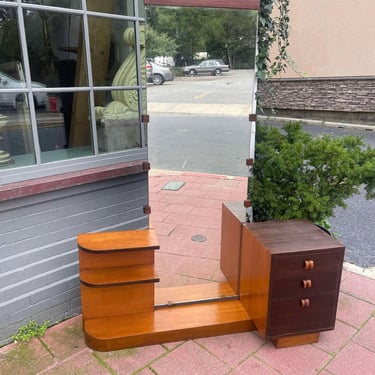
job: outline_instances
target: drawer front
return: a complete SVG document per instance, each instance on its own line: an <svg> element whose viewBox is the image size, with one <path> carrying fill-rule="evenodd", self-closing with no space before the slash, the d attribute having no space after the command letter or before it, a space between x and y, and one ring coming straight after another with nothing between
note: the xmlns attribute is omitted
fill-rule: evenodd
<svg viewBox="0 0 375 375"><path fill-rule="evenodd" d="M278 279L288 276L292 276L311 274L322 271L333 271L337 270L338 265L342 265L344 253L344 249L332 249L330 250L324 250L293 254L290 253L286 254L278 254L272 256L272 277ZM308 268L305 268L305 261L310 262L308 264Z"/></svg>
<svg viewBox="0 0 375 375"><path fill-rule="evenodd" d="M270 288L270 294L271 298L279 298L302 297L306 295L314 295L338 293L340 284L341 272L341 266L336 269L329 268L331 269L322 270L318 272L304 273L299 274L292 277L272 278Z"/></svg>
<svg viewBox="0 0 375 375"><path fill-rule="evenodd" d="M271 291L270 289L271 298L298 297L307 292L311 295L316 295L322 293L333 293L338 292L339 288L343 259L344 252L336 250L310 252L301 254L293 254L273 256L271 268Z"/></svg>
<svg viewBox="0 0 375 375"><path fill-rule="evenodd" d="M272 299L268 319L266 338L270 339L281 336L322 331L334 329L336 314L338 294L327 294L318 296L311 296L303 298Z"/></svg>

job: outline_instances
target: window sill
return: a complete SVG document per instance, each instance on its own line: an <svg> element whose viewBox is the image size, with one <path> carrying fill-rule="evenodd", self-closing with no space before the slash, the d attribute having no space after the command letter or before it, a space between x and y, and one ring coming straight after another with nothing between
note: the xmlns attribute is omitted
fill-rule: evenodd
<svg viewBox="0 0 375 375"><path fill-rule="evenodd" d="M0 202L18 198L22 198L35 195L67 188L71 187L118 177L145 172L151 168L147 160L141 161L128 162L101 167L92 168L81 171L60 174L52 176L7 184L0 186Z"/></svg>

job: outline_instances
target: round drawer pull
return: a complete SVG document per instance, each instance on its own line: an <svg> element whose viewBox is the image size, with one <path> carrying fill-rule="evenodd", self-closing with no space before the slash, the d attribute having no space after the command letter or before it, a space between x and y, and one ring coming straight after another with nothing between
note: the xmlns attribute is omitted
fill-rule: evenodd
<svg viewBox="0 0 375 375"><path fill-rule="evenodd" d="M310 300L306 298L307 299L301 299L300 302L301 307L306 308L304 307L309 307L310 305Z"/></svg>
<svg viewBox="0 0 375 375"><path fill-rule="evenodd" d="M302 284L303 288L311 288L312 286L312 281L309 279L304 279L303 281L302 279Z"/></svg>
<svg viewBox="0 0 375 375"><path fill-rule="evenodd" d="M309 270L314 268L314 261L312 260L305 260L304 263L304 269Z"/></svg>

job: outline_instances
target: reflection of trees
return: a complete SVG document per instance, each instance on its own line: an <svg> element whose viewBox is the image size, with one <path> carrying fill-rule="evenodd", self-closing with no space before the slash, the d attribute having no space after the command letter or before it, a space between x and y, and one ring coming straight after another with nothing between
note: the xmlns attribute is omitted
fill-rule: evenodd
<svg viewBox="0 0 375 375"><path fill-rule="evenodd" d="M29 10L25 12L25 21L26 35L29 53L30 65L34 79L43 81L48 84L52 81L55 75L55 57L50 36L49 25L51 13L43 11ZM44 4L45 2L41 0L39 5L51 5L49 4ZM37 3L34 1L29 1L29 2Z"/></svg>
<svg viewBox="0 0 375 375"><path fill-rule="evenodd" d="M177 47L176 62L177 64L177 57L185 62L190 63L195 59L198 52L206 52L210 58L222 58L233 67L253 67L255 54L257 13L252 11L224 9L188 8L147 7L147 21L154 31L160 34L165 34L176 43ZM153 41L147 40L148 45Z"/></svg>
<svg viewBox="0 0 375 375"><path fill-rule="evenodd" d="M15 8L0 8L0 47L1 51L0 56L0 64L12 61L20 61L21 56L20 46L18 42L17 12Z"/></svg>

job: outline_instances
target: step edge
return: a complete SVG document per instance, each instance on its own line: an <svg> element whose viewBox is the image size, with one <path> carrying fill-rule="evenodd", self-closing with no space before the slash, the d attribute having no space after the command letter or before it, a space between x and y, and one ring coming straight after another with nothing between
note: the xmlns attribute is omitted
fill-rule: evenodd
<svg viewBox="0 0 375 375"><path fill-rule="evenodd" d="M160 282L160 278L158 277L154 277L156 278L139 280L127 281L120 282L106 283L90 283L80 279L80 282L87 287L96 288L114 287L119 286L133 285L150 284Z"/></svg>
<svg viewBox="0 0 375 375"><path fill-rule="evenodd" d="M104 254L108 253L125 252L145 251L154 250L158 250L160 249L160 245L151 245L147 247L146 246L140 247L123 248L115 249L101 249L99 250L86 248L80 245L78 245L79 250L87 253L94 254Z"/></svg>

